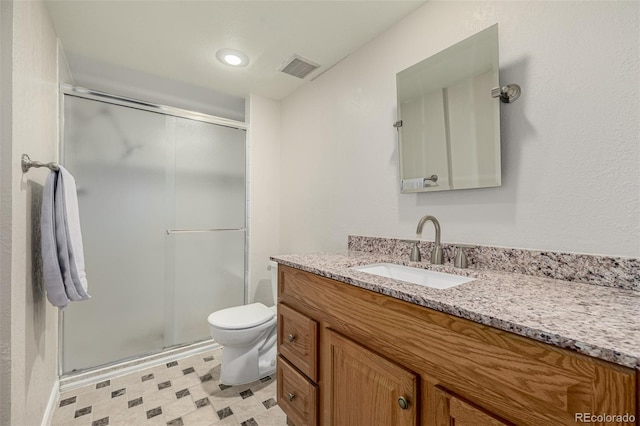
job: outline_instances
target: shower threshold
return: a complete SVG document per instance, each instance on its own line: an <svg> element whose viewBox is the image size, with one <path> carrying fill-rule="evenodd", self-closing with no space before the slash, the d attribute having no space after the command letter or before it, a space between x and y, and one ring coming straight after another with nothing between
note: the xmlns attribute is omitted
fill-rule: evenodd
<svg viewBox="0 0 640 426"><path fill-rule="evenodd" d="M202 341L169 348L160 352L142 355L137 357L88 369L66 373L60 376L60 392L63 393L74 389L106 380L138 370L149 368L154 366L173 361L186 356L193 355L222 347L218 343L211 339L207 339Z"/></svg>

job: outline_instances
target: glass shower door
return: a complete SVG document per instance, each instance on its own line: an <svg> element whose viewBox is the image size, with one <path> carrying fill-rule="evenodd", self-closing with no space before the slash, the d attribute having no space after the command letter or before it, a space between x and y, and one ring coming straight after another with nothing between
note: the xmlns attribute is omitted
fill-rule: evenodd
<svg viewBox="0 0 640 426"><path fill-rule="evenodd" d="M208 315L216 310L244 304L245 290L245 230L246 178L245 131L176 117L169 117L175 138L173 165L169 193L175 195L171 203L175 205L169 237L169 259L173 260L174 270L167 275L173 278L172 293L173 302L168 307L174 310L168 315L174 319L168 322L168 346L192 341L209 336Z"/></svg>
<svg viewBox="0 0 640 426"><path fill-rule="evenodd" d="M246 193L245 131L238 129L65 95L64 165L76 178L90 300L71 304L64 311L62 329L62 373L69 373L161 351L165 348L209 338L207 315L215 310L245 303L245 215Z"/></svg>
<svg viewBox="0 0 640 426"><path fill-rule="evenodd" d="M74 97L65 96L65 146L64 165L76 178L87 274L91 300L69 304L63 315L63 372L80 370L163 348L165 324L164 272L166 219L163 213L166 207L165 165L167 154L167 140L163 115Z"/></svg>

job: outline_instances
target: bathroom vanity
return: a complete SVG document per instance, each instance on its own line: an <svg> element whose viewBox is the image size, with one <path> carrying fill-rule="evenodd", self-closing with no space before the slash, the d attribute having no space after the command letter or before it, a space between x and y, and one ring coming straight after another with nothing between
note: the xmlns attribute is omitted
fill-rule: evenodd
<svg viewBox="0 0 640 426"><path fill-rule="evenodd" d="M553 308L539 316L541 325L536 329L528 319L514 320L510 304L523 304L509 293L490 298L489 291L504 293L507 287L498 284L513 279L523 291L550 293L554 280L541 278L461 271L476 277L476 281L448 290L431 290L355 271L351 266L366 263L365 255L322 255L307 262L304 256L283 256L274 258L279 262L278 313L278 403L287 415L289 423L297 426L308 425L572 425L591 417L591 424L638 424L638 359L633 352L634 342L620 351L599 341L595 330L592 342L584 342L567 332L561 334L547 333ZM632 313L638 301L630 291L603 289L620 293L621 300ZM560 292L590 290L591 285L568 283ZM592 416L609 415L611 421L594 422ZM540 310L550 303L546 300L540 300ZM536 309L531 305L524 305L522 311ZM578 321L582 313L575 312L573 321ZM573 300L567 304L586 302ZM475 312L468 307L475 303Z"/></svg>

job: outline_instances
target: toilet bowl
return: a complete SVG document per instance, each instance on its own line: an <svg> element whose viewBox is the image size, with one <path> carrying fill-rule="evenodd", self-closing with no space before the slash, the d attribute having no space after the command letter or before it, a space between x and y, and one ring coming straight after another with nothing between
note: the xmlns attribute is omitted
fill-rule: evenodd
<svg viewBox="0 0 640 426"><path fill-rule="evenodd" d="M277 319L276 306L268 307L261 303L255 303L229 308L214 312L207 317L212 338L223 347L220 381L224 384L233 385L249 383L274 373L277 351L276 347ZM270 261L271 280L274 304L277 300L277 263Z"/></svg>

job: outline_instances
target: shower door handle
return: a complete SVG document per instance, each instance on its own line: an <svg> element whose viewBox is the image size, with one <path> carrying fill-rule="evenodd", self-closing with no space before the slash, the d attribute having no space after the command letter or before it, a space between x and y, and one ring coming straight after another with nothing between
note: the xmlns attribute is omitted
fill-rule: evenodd
<svg viewBox="0 0 640 426"><path fill-rule="evenodd" d="M245 231L245 228L209 228L207 229L167 229L166 232L167 235L173 234L184 233L193 233L214 232L237 231Z"/></svg>

